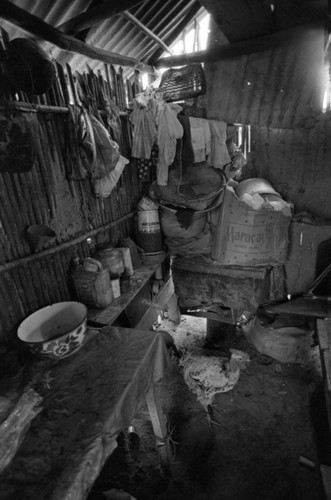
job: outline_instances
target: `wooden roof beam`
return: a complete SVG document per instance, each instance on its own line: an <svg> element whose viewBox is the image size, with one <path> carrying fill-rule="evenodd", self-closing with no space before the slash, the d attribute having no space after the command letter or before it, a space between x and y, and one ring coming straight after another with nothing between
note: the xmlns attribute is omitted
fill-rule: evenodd
<svg viewBox="0 0 331 500"><path fill-rule="evenodd" d="M138 20L137 18L127 11L123 11L125 12L122 12L122 16L123 16L142 31L150 38L154 40L158 45L162 47L164 51L168 52L171 56L173 54L172 53L168 46L156 35Z"/></svg>
<svg viewBox="0 0 331 500"><path fill-rule="evenodd" d="M189 5L191 6L186 13L184 17L182 17L183 13L173 18L173 21L176 21L178 24L172 28L170 34L168 29L167 34L164 38L168 44L168 46L172 44L187 25L194 17L198 13L201 8L201 5L193 0ZM163 51L159 48L151 57L148 62L154 66L154 60L158 60L161 55L162 55Z"/></svg>
<svg viewBox="0 0 331 500"><path fill-rule="evenodd" d="M123 0L114 6L114 1L110 0L97 7L91 8L56 27L64 33L74 35L101 22L130 8L135 7L143 3L143 0Z"/></svg>
<svg viewBox="0 0 331 500"><path fill-rule="evenodd" d="M300 27L282 31L261 37L256 38L243 41L230 43L213 49L157 59L153 64L156 68L167 68L185 65L190 63L197 62L205 63L206 62L214 62L265 51L295 43L301 40L308 34L306 33L328 28L326 23L321 22L312 24L300 26Z"/></svg>
<svg viewBox="0 0 331 500"><path fill-rule="evenodd" d="M46 23L37 17L18 7L7 0L0 0L0 17L20 28L30 34L41 39L49 42L66 51L80 54L92 59L101 61L110 64L133 67L141 71L154 74L154 68L147 64L130 57L125 56L91 46L81 41L70 35L66 34Z"/></svg>

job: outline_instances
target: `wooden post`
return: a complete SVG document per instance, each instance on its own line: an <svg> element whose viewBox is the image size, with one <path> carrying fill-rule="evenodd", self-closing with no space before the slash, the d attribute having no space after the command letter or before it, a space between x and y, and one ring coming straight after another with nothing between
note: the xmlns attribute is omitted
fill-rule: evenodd
<svg viewBox="0 0 331 500"><path fill-rule="evenodd" d="M173 457L172 451L167 429L167 425L166 418L163 412L160 404L155 394L155 389L153 384L149 389L146 395L146 400L155 436L156 436L156 444L161 464L166 467L170 467Z"/></svg>

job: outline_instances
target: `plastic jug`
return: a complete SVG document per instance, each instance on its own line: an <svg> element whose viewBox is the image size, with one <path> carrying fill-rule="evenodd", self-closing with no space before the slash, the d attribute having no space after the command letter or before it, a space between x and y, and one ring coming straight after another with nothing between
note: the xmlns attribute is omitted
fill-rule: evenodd
<svg viewBox="0 0 331 500"><path fill-rule="evenodd" d="M97 251L94 257L104 265L102 266L109 268L110 273L120 275L124 273L124 265L122 251L113 247L109 247Z"/></svg>
<svg viewBox="0 0 331 500"><path fill-rule="evenodd" d="M103 267L102 263L96 259L88 258L83 259L75 258L72 263L71 276L76 298L83 303L98 308L102 308L106 307L111 303L113 298L110 279L109 269Z"/></svg>

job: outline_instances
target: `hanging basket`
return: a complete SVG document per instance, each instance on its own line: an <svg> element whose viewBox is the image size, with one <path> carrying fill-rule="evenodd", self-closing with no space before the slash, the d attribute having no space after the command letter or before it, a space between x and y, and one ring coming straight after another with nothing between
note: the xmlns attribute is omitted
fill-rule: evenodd
<svg viewBox="0 0 331 500"><path fill-rule="evenodd" d="M206 92L206 83L204 71L201 63L192 63L181 68L167 70L163 73L160 85L160 89L163 93L163 97L167 102L171 102L186 99L205 94Z"/></svg>

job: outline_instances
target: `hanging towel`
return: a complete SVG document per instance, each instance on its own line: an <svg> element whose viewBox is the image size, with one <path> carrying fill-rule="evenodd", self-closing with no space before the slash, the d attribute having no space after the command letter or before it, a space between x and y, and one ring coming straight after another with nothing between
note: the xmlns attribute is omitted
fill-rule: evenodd
<svg viewBox="0 0 331 500"><path fill-rule="evenodd" d="M209 124L208 120L200 118L189 117L191 132L192 145L194 153L194 162L197 163L204 162L210 154L211 140L211 133Z"/></svg>
<svg viewBox="0 0 331 500"><path fill-rule="evenodd" d="M231 158L228 152L226 144L226 140L227 124L222 121L213 120L209 120L210 129L211 133L211 151L210 155L209 162L214 168L218 168L222 169L225 165L231 162Z"/></svg>

